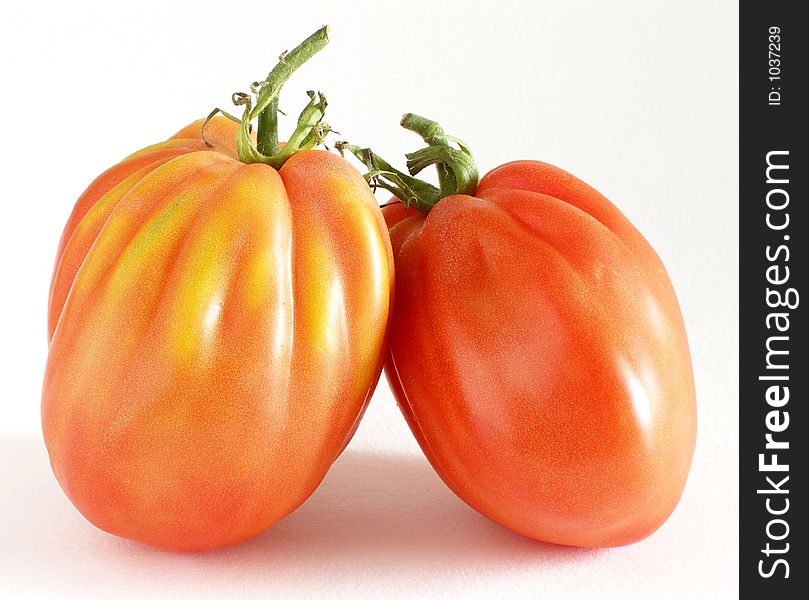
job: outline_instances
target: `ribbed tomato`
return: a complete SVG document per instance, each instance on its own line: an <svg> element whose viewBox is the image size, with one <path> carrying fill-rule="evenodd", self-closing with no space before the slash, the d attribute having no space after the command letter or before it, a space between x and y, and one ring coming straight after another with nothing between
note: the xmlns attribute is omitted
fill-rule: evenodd
<svg viewBox="0 0 809 600"><path fill-rule="evenodd" d="M163 548L192 552L229 544L254 536L296 508L311 494L351 437L381 371L391 296L392 270L389 241L380 210L361 175L343 159L325 151L305 150L293 154L279 170L262 163L246 164L237 159L236 136L241 126L217 117L206 126L207 147L199 135L201 123L192 124L167 141L132 155L97 178L79 200L67 224L58 252L49 306L49 351L42 401L43 429L54 472L69 498L90 521L106 531Z"/></svg>
<svg viewBox="0 0 809 600"><path fill-rule="evenodd" d="M402 124L422 134L430 147L408 156L412 175L429 164L438 164L443 191L396 171L367 150L351 149L386 180L377 181L411 206L394 203L384 210L390 229L397 275L396 297L386 372L400 407L428 459L445 482L471 506L510 529L536 539L576 546L611 546L631 543L649 535L670 515L681 495L694 451L696 418L693 377L683 320L668 275L651 246L619 210L597 191L563 170L539 161L516 161L494 169L477 184L477 172L466 147L453 148L436 124L409 114Z"/></svg>

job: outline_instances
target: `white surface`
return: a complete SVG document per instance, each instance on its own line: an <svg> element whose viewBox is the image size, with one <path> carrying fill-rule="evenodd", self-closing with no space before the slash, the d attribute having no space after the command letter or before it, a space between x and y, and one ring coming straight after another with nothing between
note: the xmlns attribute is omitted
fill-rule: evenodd
<svg viewBox="0 0 809 600"><path fill-rule="evenodd" d="M738 179L737 5L731 1L500 2L476 7L473 2L339 3L103 2L6 3L0 26L0 97L5 135L0 154L3 176L0 252L2 334L0 345L3 387L0 407L0 597L241 598L258 597L723 598L738 595L737 367ZM93 528L69 505L50 472L39 428L39 394L46 352L45 315L51 265L61 229L75 199L93 177L131 151L164 138L268 72L278 55L327 21L332 25L332 45L297 74L282 96L281 107L296 116L310 87L325 90L330 100L328 121L354 143L372 145L393 161L418 146L416 137L397 128L400 114L409 110L435 118L470 144L483 171L514 158L537 158L554 163L590 182L618 204L655 246L672 276L685 315L695 364L700 419L696 457L684 497L671 519L651 538L630 548L596 551L562 548L529 541L496 526L467 507L443 486L420 454L383 381L352 444L311 499L301 509L262 536L239 547L199 556L173 556L114 538Z"/></svg>

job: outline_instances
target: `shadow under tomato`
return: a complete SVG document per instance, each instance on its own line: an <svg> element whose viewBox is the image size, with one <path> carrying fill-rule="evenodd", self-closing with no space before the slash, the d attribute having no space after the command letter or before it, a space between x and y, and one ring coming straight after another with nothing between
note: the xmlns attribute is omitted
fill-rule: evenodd
<svg viewBox="0 0 809 600"><path fill-rule="evenodd" d="M124 571L136 579L163 577L168 586L190 580L218 587L230 584L237 587L266 577L267 585L295 585L309 577L320 577L338 584L359 580L384 582L391 570L416 578L437 570L462 578L473 572L507 568L551 568L556 564L589 559L600 551L549 545L519 536L482 517L450 492L422 456L379 454L347 449L334 465L319 489L295 512L259 536L237 546L195 555L170 554L111 536L94 528L70 505L52 475L41 439L0 438L0 525L5 532L0 545L1 566L19 575L48 563L52 579L62 573L74 581L76 571L88 570L95 574ZM77 582L77 589L86 590L86 585Z"/></svg>

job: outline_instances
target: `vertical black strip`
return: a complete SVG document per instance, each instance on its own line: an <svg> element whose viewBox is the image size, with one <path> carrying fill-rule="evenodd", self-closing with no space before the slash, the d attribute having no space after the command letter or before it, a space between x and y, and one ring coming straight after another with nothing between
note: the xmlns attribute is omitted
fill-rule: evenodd
<svg viewBox="0 0 809 600"><path fill-rule="evenodd" d="M808 171L806 161L807 129L806 58L809 54L807 23L798 16L798 2L745 1L740 4L740 582L741 598L808 598L809 547L806 529L807 449L807 380L809 376L807 317L809 265L806 256L809 221L806 208Z"/></svg>

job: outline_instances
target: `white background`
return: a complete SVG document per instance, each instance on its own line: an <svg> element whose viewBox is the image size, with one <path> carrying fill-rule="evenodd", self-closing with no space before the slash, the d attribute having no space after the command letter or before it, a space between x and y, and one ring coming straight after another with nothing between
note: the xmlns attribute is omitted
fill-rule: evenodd
<svg viewBox="0 0 809 600"><path fill-rule="evenodd" d="M243 597L722 598L738 595L737 425L738 113L737 5L730 1L553 1L433 2L247 2L5 3L0 24L1 97L4 141L0 146L2 221L0 225L0 369L0 597L239 598ZM416 137L398 127L399 115L411 110L434 118L470 144L483 171L517 157L546 160L573 172L609 196L643 232L667 265L682 305L693 353L699 405L699 433L693 469L683 499L670 520L648 540L630 547L596 551L557 547L523 539L480 517L446 489L420 454L383 380L356 437L312 498L298 511L260 537L238 547L196 556L167 554L114 538L91 527L66 500L50 471L39 428L40 385L46 354L46 302L52 262L61 229L77 196L97 174L132 151L161 140L266 75L278 56L327 21L332 27L332 44L298 72L281 97L281 107L296 116L309 88L323 89L330 100L328 121L353 143L373 145L393 161L418 146Z"/></svg>

